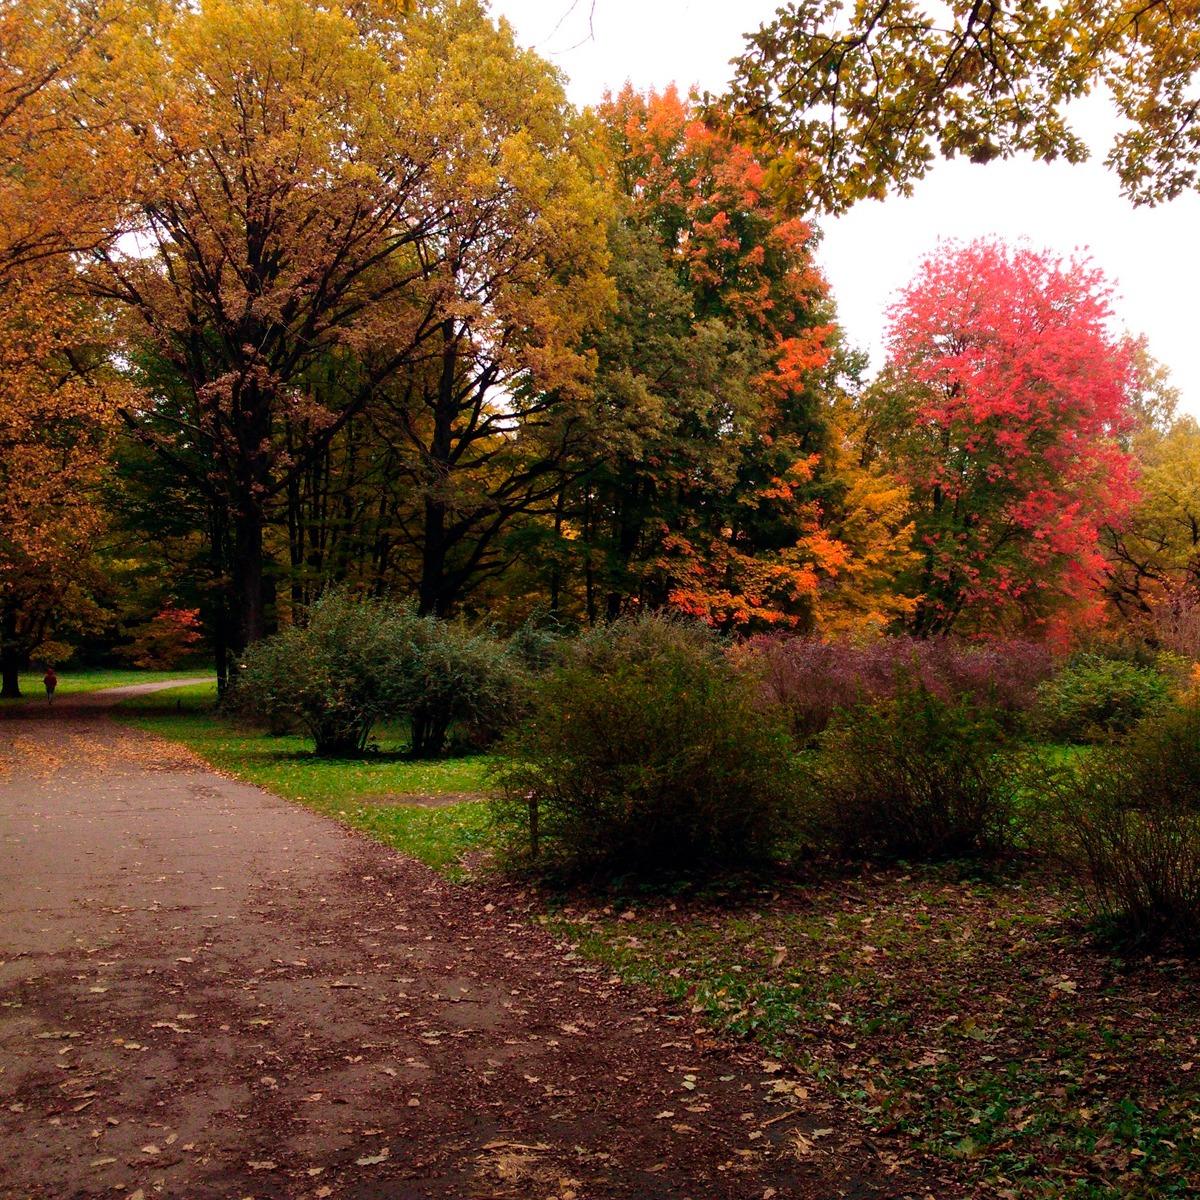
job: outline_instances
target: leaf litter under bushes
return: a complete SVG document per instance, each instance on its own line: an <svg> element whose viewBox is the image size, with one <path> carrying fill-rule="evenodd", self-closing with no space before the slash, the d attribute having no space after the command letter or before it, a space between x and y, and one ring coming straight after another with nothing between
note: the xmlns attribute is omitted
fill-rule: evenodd
<svg viewBox="0 0 1200 1200"><path fill-rule="evenodd" d="M898 1158L933 1154L971 1194L1018 1200L1109 1197L1170 1198L1195 1196L1200 1184L1200 967L1167 957L1116 960L1089 938L1075 892L1038 875L988 880L965 879L952 867L908 872L902 868L741 896L737 904L721 898L639 900L635 910L620 906L567 909L551 920L587 954L611 964L620 975L655 985L724 1030L756 1039L771 1053L768 1088L787 1101L789 1089L828 1089L852 1105L872 1136L898 1139Z"/></svg>

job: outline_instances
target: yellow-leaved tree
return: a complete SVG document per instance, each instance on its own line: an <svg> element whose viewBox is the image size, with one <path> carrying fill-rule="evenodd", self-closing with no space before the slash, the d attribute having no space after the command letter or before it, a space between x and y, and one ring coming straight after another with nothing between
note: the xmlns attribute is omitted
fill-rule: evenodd
<svg viewBox="0 0 1200 1200"><path fill-rule="evenodd" d="M135 432L206 497L217 558L229 567L229 630L235 648L263 636L270 622L270 529L281 497L385 389L398 393L417 455L425 455L430 497L441 495L456 421L510 440L521 409L494 397L571 384L584 365L573 347L581 323L603 298L603 238L559 80L475 0L443 0L417 5L281 0L211 0L167 11L143 47L141 82L127 103L126 126L137 133L135 235L104 254L92 277L94 293L122 310L127 353L156 387L128 419Z"/></svg>

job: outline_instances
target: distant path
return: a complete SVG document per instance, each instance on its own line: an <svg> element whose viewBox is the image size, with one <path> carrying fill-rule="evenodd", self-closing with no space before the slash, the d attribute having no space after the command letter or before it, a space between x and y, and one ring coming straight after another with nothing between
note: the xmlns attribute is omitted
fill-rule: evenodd
<svg viewBox="0 0 1200 1200"><path fill-rule="evenodd" d="M4 1198L170 1197L182 1200L455 1197L655 1198L908 1196L822 1105L768 1106L761 1055L714 1048L687 1019L666 1015L649 996L611 982L481 888L453 887L416 862L260 790L218 776L182 749L105 719L103 708L122 696L186 683L169 681L16 709L0 725L0 1192ZM792 1129L836 1128L796 1144Z"/></svg>

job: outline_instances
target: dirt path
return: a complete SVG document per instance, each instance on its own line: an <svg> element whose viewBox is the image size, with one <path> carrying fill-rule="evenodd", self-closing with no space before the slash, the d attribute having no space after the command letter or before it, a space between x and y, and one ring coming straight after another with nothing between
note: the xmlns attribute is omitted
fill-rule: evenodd
<svg viewBox="0 0 1200 1200"><path fill-rule="evenodd" d="M712 1046L687 1019L658 1010L650 997L611 982L481 888L451 887L421 865L271 795L213 774L182 750L106 720L103 697L79 697L11 713L0 725L0 1189L2 1197L357 1198L459 1197L586 1198L919 1196L890 1176L834 1115L815 1102L766 1104L773 1081L753 1054Z"/></svg>

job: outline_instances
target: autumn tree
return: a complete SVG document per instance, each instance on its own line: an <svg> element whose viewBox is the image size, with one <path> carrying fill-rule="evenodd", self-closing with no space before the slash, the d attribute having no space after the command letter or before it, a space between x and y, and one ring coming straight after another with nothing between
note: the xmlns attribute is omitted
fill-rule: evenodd
<svg viewBox="0 0 1200 1200"><path fill-rule="evenodd" d="M1162 425L1152 423L1139 428L1131 446L1138 465L1138 499L1126 521L1107 529L1109 594L1118 612L1136 628L1154 637L1156 614L1200 593L1200 424L1191 416L1181 415Z"/></svg>
<svg viewBox="0 0 1200 1200"><path fill-rule="evenodd" d="M92 552L105 519L96 492L117 405L127 394L106 368L99 342L105 335L101 314L79 296L76 257L103 249L115 237L126 146L114 125L105 87L120 78L126 14L121 7L70 0L33 0L0 8L0 662L3 696L19 695L18 671L64 609L73 609L77 625L88 616L94 567Z"/></svg>
<svg viewBox="0 0 1200 1200"><path fill-rule="evenodd" d="M890 313L888 384L878 391L876 419L884 455L911 490L918 566L907 582L916 603L911 625L921 635L1013 625L1040 627L1065 610L1078 614L1096 605L1103 576L1102 525L1120 522L1134 498L1131 458L1119 441L1129 425L1128 404L1134 388L1134 345L1110 333L1109 290L1100 273L1083 262L1064 262L1049 254L982 240L965 246L946 244L928 258Z"/></svg>
<svg viewBox="0 0 1200 1200"><path fill-rule="evenodd" d="M606 193L596 185L592 130L571 110L554 70L533 52L517 49L508 30L477 19L452 40L447 87L469 93L486 110L486 122L462 133L462 142L476 160L469 182L446 197L439 228L423 241L440 267L428 277L442 296L438 329L405 370L393 373L372 412L376 430L393 452L390 486L409 492L397 507L414 544L412 586L421 612L444 616L471 590L509 565L502 539L514 520L544 508L560 487L589 414L591 362L583 336L599 319L610 298L605 234L609 211Z"/></svg>
<svg viewBox="0 0 1200 1200"><path fill-rule="evenodd" d="M705 119L673 89L644 96L627 87L600 108L620 211L611 237L619 301L597 340L596 429L599 452L566 522L583 557L589 612L614 617L631 607L669 604L723 627L808 622L820 571L841 553L822 530L822 505L828 482L821 465L828 435L819 378L835 351L836 337L826 286L813 261L814 231L782 206L766 185L766 171L755 155Z"/></svg>
<svg viewBox="0 0 1200 1200"><path fill-rule="evenodd" d="M837 392L832 416L833 446L828 460L842 489L839 503L831 514L830 533L845 550L840 563L824 579L816 600L816 627L826 636L856 639L883 634L910 621L917 603L899 584L917 565L911 488L884 455L877 418L888 405L880 403L882 390L889 386L886 378L864 388L854 375Z"/></svg>
<svg viewBox="0 0 1200 1200"><path fill-rule="evenodd" d="M892 185L907 193L940 155L985 162L1023 152L1044 160L1081 161L1089 151L1071 124L1070 104L1093 91L1107 90L1123 120L1106 158L1126 193L1137 203L1156 203L1196 187L1200 179L1200 126L1196 121L1195 83L1200 61L1200 29L1194 3L1132 3L1128 0L1067 0L1060 4L987 4L958 0L933 5L914 0L804 0L785 6L753 36L738 63L731 103L770 143L787 148L780 170L816 201L834 212L865 196L882 196Z"/></svg>
<svg viewBox="0 0 1200 1200"><path fill-rule="evenodd" d="M304 0L215 3L169 11L143 49L142 85L129 102L128 122L139 130L135 235L103 255L92 277L95 294L123 308L128 346L165 364L183 385L179 397L128 414L132 426L225 514L236 644L262 636L269 618L268 526L280 497L382 388L399 379L427 378L427 364L467 326L480 339L494 338L505 374L519 339L547 371L562 366L574 311L549 278L595 267L595 256L567 267L590 220L570 171L562 94L548 69L517 53L508 29L494 25L476 0L453 0L416 6L320 5ZM521 334L498 329L497 313L517 311L520 290L531 302ZM450 368L456 389L479 363ZM539 256L554 265L538 279L527 264ZM530 125L524 130L514 115L523 105Z"/></svg>
<svg viewBox="0 0 1200 1200"><path fill-rule="evenodd" d="M126 308L126 336L136 349L144 342L186 385L186 411L131 412L130 422L228 515L237 640L252 641L265 631L264 538L267 505L295 468L280 455L275 433L284 410L301 415L307 432L300 456L330 438L373 380L355 383L340 409L318 409L294 385L314 358L375 341L385 328L401 355L434 326L432 317L393 302L420 271L410 247L435 218L419 194L432 157L428 142L408 135L406 113L421 110L416 96L347 10L288 0L247 4L216 3L167 11L146 46L140 86L128 100L128 122L144 132L138 145L135 236L104 255L93 276L96 294ZM205 451L200 469L178 450L200 444Z"/></svg>

